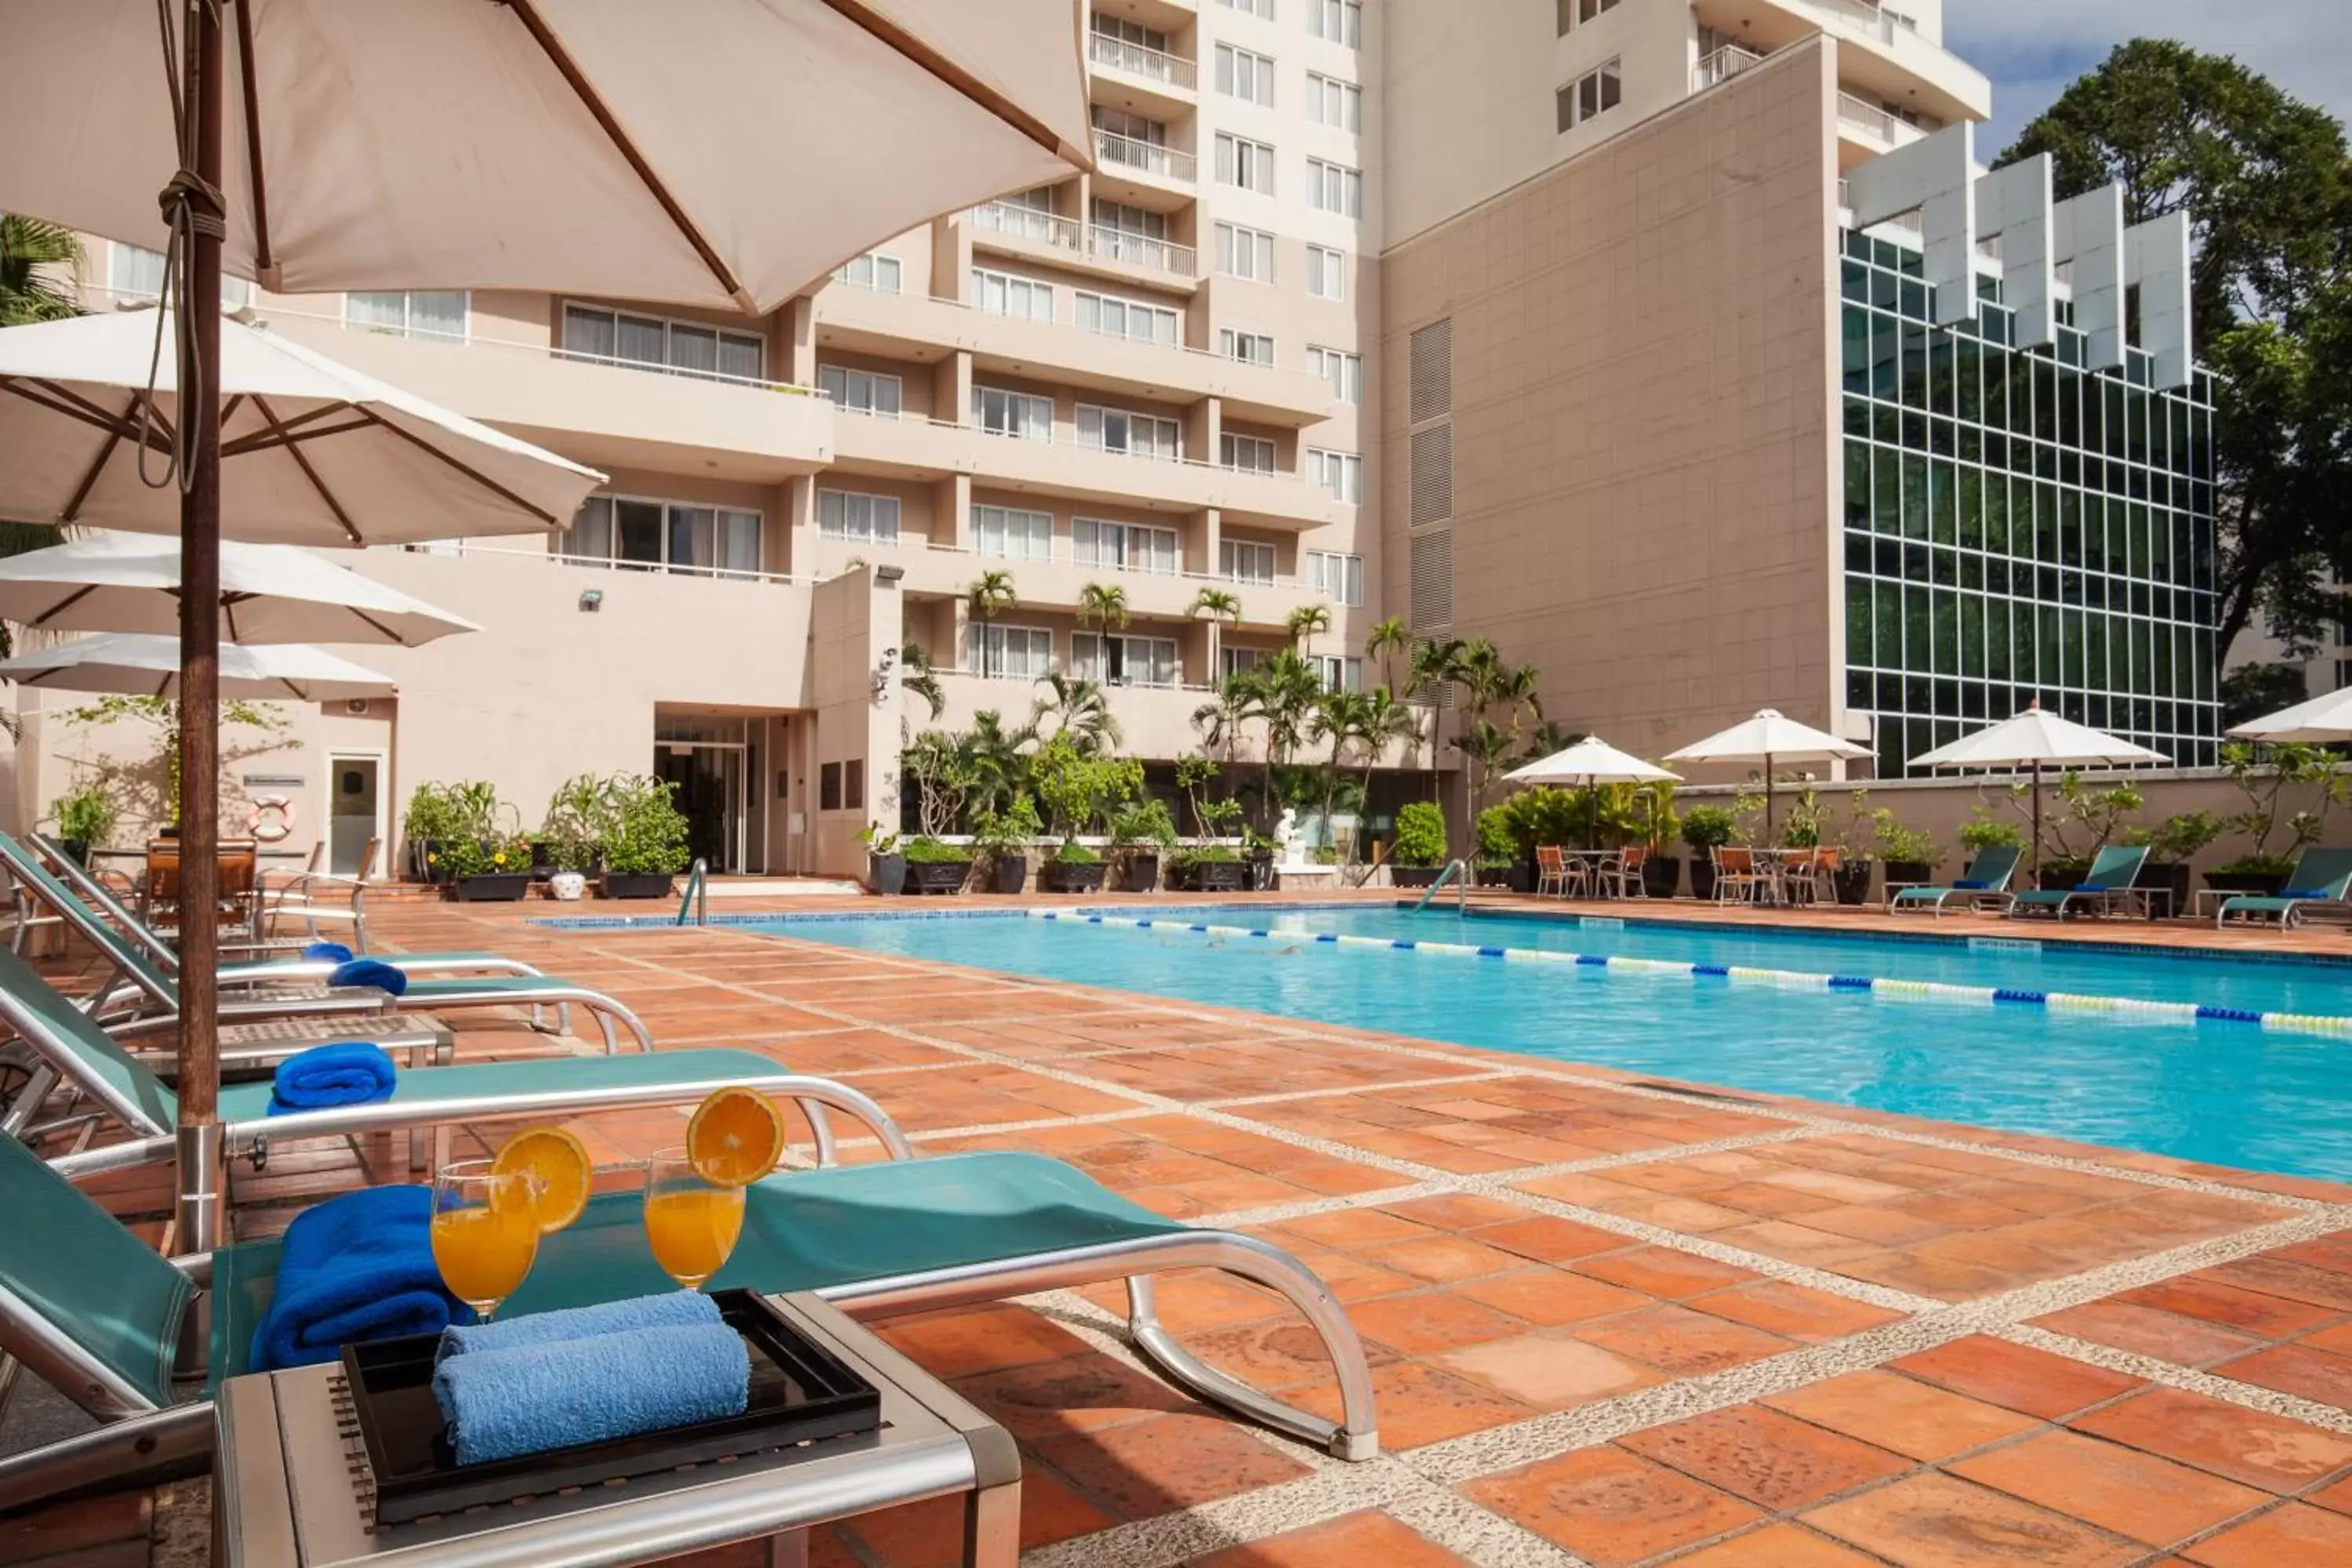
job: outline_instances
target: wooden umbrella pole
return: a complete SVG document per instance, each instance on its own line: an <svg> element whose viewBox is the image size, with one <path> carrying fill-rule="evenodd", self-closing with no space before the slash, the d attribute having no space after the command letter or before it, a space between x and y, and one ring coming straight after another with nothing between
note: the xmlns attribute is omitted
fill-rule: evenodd
<svg viewBox="0 0 2352 1568"><path fill-rule="evenodd" d="M182 507L180 759L180 940L178 1077L179 1250L205 1252L220 1245L225 1230L226 1166L217 1121L218 710L221 470L220 297L222 241L223 46L220 13L206 0L195 0L183 9L188 79L184 109L194 121L185 144L194 158L174 188L194 216L183 237L190 251L178 315L181 367L179 416L188 444Z"/></svg>

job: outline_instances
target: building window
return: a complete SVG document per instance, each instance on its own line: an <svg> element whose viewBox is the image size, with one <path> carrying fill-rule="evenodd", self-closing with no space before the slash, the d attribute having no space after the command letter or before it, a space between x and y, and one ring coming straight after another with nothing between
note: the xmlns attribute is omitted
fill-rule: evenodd
<svg viewBox="0 0 2352 1568"><path fill-rule="evenodd" d="M882 293L897 294L901 291L902 265L899 259L892 256L866 253L852 259L835 269L833 275L836 281Z"/></svg>
<svg viewBox="0 0 2352 1568"><path fill-rule="evenodd" d="M848 412L884 417L898 418L901 412L902 380L899 376L835 366L819 366L818 384L838 406Z"/></svg>
<svg viewBox="0 0 2352 1568"><path fill-rule="evenodd" d="M1072 637L1074 673L1105 685L1172 687L1180 682L1176 642L1166 638L1079 632Z"/></svg>
<svg viewBox="0 0 2352 1568"><path fill-rule="evenodd" d="M1271 195L1275 190L1275 149L1270 145L1219 132L1214 142L1215 174L1218 183Z"/></svg>
<svg viewBox="0 0 2352 1568"><path fill-rule="evenodd" d="M1274 282L1274 237L1271 234L1221 222L1216 225L1217 267L1221 274L1243 279L1268 283Z"/></svg>
<svg viewBox="0 0 2352 1568"><path fill-rule="evenodd" d="M1275 340L1270 334L1254 333L1227 328L1220 330L1220 352L1225 358L1244 363L1271 366L1276 361Z"/></svg>
<svg viewBox="0 0 2352 1568"><path fill-rule="evenodd" d="M1603 13L1615 9L1621 0L1557 0L1557 34L1566 36L1573 26L1591 22Z"/></svg>
<svg viewBox="0 0 2352 1568"><path fill-rule="evenodd" d="M1270 58L1222 43L1214 47L1214 83L1219 94L1255 102L1264 107L1273 107L1275 63Z"/></svg>
<svg viewBox="0 0 2352 1568"><path fill-rule="evenodd" d="M1276 16L1276 0L1218 0L1219 4L1226 8L1270 21L1274 20Z"/></svg>
<svg viewBox="0 0 2352 1568"><path fill-rule="evenodd" d="M1346 297L1346 256L1342 251L1310 244L1307 248L1307 288L1311 296L1334 300L1344 300Z"/></svg>
<svg viewBox="0 0 2352 1568"><path fill-rule="evenodd" d="M1080 446L1131 456L1172 459L1181 458L1181 425L1174 419L1082 404L1077 406L1077 434Z"/></svg>
<svg viewBox="0 0 2352 1568"><path fill-rule="evenodd" d="M1311 157L1307 162L1308 205L1316 210L1353 217L1362 216L1362 176L1360 171Z"/></svg>
<svg viewBox="0 0 2352 1568"><path fill-rule="evenodd" d="M1055 318L1052 285L975 267L971 273L973 305L983 312L1024 319L1050 321Z"/></svg>
<svg viewBox="0 0 2352 1568"><path fill-rule="evenodd" d="M1055 410L1051 397L977 385L972 388L972 417L974 425L984 433L1026 440L1051 442Z"/></svg>
<svg viewBox="0 0 2352 1568"><path fill-rule="evenodd" d="M1073 559L1078 564L1163 574L1175 574L1179 569L1179 539L1174 530L1074 517L1072 522Z"/></svg>
<svg viewBox="0 0 2352 1568"><path fill-rule="evenodd" d="M613 564L625 570L661 570L686 574L740 577L758 574L761 562L761 516L759 512L627 497L597 494L584 501L562 546L564 555L584 562Z"/></svg>
<svg viewBox="0 0 2352 1568"><path fill-rule="evenodd" d="M1307 659L1314 668L1323 689L1328 692L1358 692L1362 690L1362 659L1355 657L1309 655Z"/></svg>
<svg viewBox="0 0 2352 1568"><path fill-rule="evenodd" d="M762 379L765 341L754 334L728 331L706 325L567 302L563 313L563 353L568 357L702 377L752 381ZM362 300L399 300L400 295L350 295L352 305ZM411 295L407 299L464 300L462 295ZM425 335L421 329L411 328L411 335Z"/></svg>
<svg viewBox="0 0 2352 1568"><path fill-rule="evenodd" d="M1164 122L1122 110L1097 105L1091 108L1092 123L1097 131L1153 148L1164 148L1166 144L1166 126Z"/></svg>
<svg viewBox="0 0 2352 1568"><path fill-rule="evenodd" d="M1169 40L1165 32L1148 27L1129 19L1096 11L1091 17L1092 29L1096 34L1123 43L1162 53L1168 51Z"/></svg>
<svg viewBox="0 0 2352 1568"><path fill-rule="evenodd" d="M974 506L972 512L976 547L979 554L1017 560L1048 561L1052 558L1053 518L1051 513L992 506Z"/></svg>
<svg viewBox="0 0 2352 1568"><path fill-rule="evenodd" d="M392 291L346 293L344 300L343 323L348 327L391 334L450 342L464 342L468 335L469 297L466 291Z"/></svg>
<svg viewBox="0 0 2352 1568"><path fill-rule="evenodd" d="M1361 606L1364 603L1363 561L1360 555L1309 551L1306 552L1307 573L1311 590L1336 603L1349 606Z"/></svg>
<svg viewBox="0 0 2352 1568"><path fill-rule="evenodd" d="M119 242L109 242L108 289L118 300L159 299L163 289L165 258L160 253ZM249 280L225 276L220 279L223 307L233 310L251 304L255 289Z"/></svg>
<svg viewBox="0 0 2352 1568"><path fill-rule="evenodd" d="M1310 71L1307 76L1309 118L1315 123L1337 129L1350 134L1360 134L1361 130L1361 89L1358 85Z"/></svg>
<svg viewBox="0 0 2352 1568"><path fill-rule="evenodd" d="M1309 32L1313 37L1353 48L1361 47L1361 6L1358 0L1308 0Z"/></svg>
<svg viewBox="0 0 2352 1568"><path fill-rule="evenodd" d="M1181 336L1181 315L1178 310L1117 297L1082 291L1076 293L1076 322L1083 329L1110 336L1168 345L1178 344Z"/></svg>
<svg viewBox="0 0 2352 1568"><path fill-rule="evenodd" d="M820 810L830 811L841 809L842 784L842 763L835 762L822 763L820 773Z"/></svg>
<svg viewBox="0 0 2352 1568"><path fill-rule="evenodd" d="M1622 89L1619 60L1613 58L1559 90L1556 100L1557 130L1560 133L1588 122L1621 103Z"/></svg>
<svg viewBox="0 0 2352 1568"><path fill-rule="evenodd" d="M1271 586L1276 581L1276 552L1274 544L1249 541L1226 539L1220 541L1220 574L1228 581L1238 584Z"/></svg>
<svg viewBox="0 0 2352 1568"><path fill-rule="evenodd" d="M865 791L865 761L861 758L851 758L843 763L844 786L844 808L849 810L863 810L866 805Z"/></svg>
<svg viewBox="0 0 2352 1568"><path fill-rule="evenodd" d="M1034 680L1050 672L1053 667L1053 636L1049 629L973 622L967 626L965 643L966 667L971 673L995 679Z"/></svg>
<svg viewBox="0 0 2352 1568"><path fill-rule="evenodd" d="M1360 354L1311 345L1306 353L1309 374L1330 382L1336 399L1348 404L1360 404L1362 400L1362 365Z"/></svg>
<svg viewBox="0 0 2352 1568"><path fill-rule="evenodd" d="M1254 648L1224 647L1220 649L1223 675L1229 679L1255 668L1267 655L1262 650Z"/></svg>
<svg viewBox="0 0 2352 1568"><path fill-rule="evenodd" d="M1277 472L1277 451L1276 442L1269 438L1237 433L1220 431L1220 456L1222 466L1234 471L1269 474Z"/></svg>
<svg viewBox="0 0 2352 1568"><path fill-rule="evenodd" d="M896 497L827 489L818 492L819 531L823 536L881 544L896 544L899 542L900 503Z"/></svg>
<svg viewBox="0 0 2352 1568"><path fill-rule="evenodd" d="M1309 447L1307 456L1307 472L1309 482L1328 489L1336 499L1349 504L1360 504L1362 481L1360 456Z"/></svg>

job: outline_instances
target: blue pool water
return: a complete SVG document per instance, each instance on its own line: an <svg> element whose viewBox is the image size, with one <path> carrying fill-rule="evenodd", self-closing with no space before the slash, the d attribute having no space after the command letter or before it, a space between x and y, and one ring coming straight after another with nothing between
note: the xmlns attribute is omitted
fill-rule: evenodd
<svg viewBox="0 0 2352 1568"><path fill-rule="evenodd" d="M1448 942L2215 1005L2257 1012L2352 1016L2352 965L2043 949L1991 952L1952 943L1827 935L1732 932L1629 922L1622 929L1389 909L1184 910L1184 921L1272 928L1269 939L1222 938L1160 923L1143 930L1012 917L784 919L761 925L775 934L1318 1021L2261 1169L2352 1180L2352 1041L2225 1022L2149 1021L2017 1005L1904 1001L1869 993L1790 990L1587 966L1496 961L1314 942L1316 932Z"/></svg>

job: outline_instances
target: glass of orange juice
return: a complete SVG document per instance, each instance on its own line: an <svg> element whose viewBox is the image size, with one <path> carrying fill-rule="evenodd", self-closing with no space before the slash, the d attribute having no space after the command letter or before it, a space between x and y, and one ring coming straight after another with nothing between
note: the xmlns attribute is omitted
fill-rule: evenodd
<svg viewBox="0 0 2352 1568"><path fill-rule="evenodd" d="M713 1184L696 1171L683 1146L659 1151L648 1160L643 1216L650 1247L659 1265L687 1290L699 1288L726 1263L740 1237L744 1214L744 1188Z"/></svg>
<svg viewBox="0 0 2352 1568"><path fill-rule="evenodd" d="M436 1173L430 1239L436 1266L450 1292L476 1310L482 1321L488 1321L498 1307L520 1287L533 1264L541 1233L536 1178L527 1170L496 1171L490 1160L474 1160L446 1165Z"/></svg>

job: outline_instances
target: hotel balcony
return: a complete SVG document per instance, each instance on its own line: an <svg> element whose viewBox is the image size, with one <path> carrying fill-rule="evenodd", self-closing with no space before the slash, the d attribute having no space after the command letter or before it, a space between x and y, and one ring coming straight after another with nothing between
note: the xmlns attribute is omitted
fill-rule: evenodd
<svg viewBox="0 0 2352 1568"><path fill-rule="evenodd" d="M1198 253L1192 247L1118 228L1090 224L1015 204L998 202L970 209L965 216L971 227L974 248L1029 258L1052 265L1093 272L1114 279L1186 292L1198 289Z"/></svg>
<svg viewBox="0 0 2352 1568"><path fill-rule="evenodd" d="M1198 103L1196 64L1193 60L1097 32L1088 33L1088 48L1093 98L1163 118L1192 110Z"/></svg>
<svg viewBox="0 0 2352 1568"><path fill-rule="evenodd" d="M342 319L264 306L255 313L258 324L394 385L594 467L665 468L732 480L768 482L817 471L833 461L835 416L831 402L812 387L669 371L659 367L568 354L543 342L531 343L474 336L459 341L345 325Z"/></svg>
<svg viewBox="0 0 2352 1568"><path fill-rule="evenodd" d="M834 285L815 296L817 345L895 358L935 359L940 347L971 351L976 374L1041 377L1070 388L1157 399L1220 397L1227 418L1297 429L1329 418L1335 410L1329 384L1303 371L1237 361L1200 350L1093 331L1066 321L1050 322L987 313L954 301Z"/></svg>
<svg viewBox="0 0 2352 1568"><path fill-rule="evenodd" d="M1696 23L1743 39L1755 54L1767 55L1819 31L1840 43L1838 71L1842 81L1864 100L1895 102L1917 114L1942 122L1989 118L1991 109L1991 85L1982 73L1873 0L1692 0Z"/></svg>
<svg viewBox="0 0 2352 1568"><path fill-rule="evenodd" d="M1842 168L1848 168L1927 135L1929 132L1852 92L1841 90L1838 100L1837 121ZM1725 45L1701 59L1694 70L1694 91L1703 91L1761 64L1765 57L1750 49Z"/></svg>
<svg viewBox="0 0 2352 1568"><path fill-rule="evenodd" d="M1097 165L1093 189L1097 196L1154 211L1172 211L1196 199L1198 176L1197 158L1191 153L1097 128L1094 133Z"/></svg>

